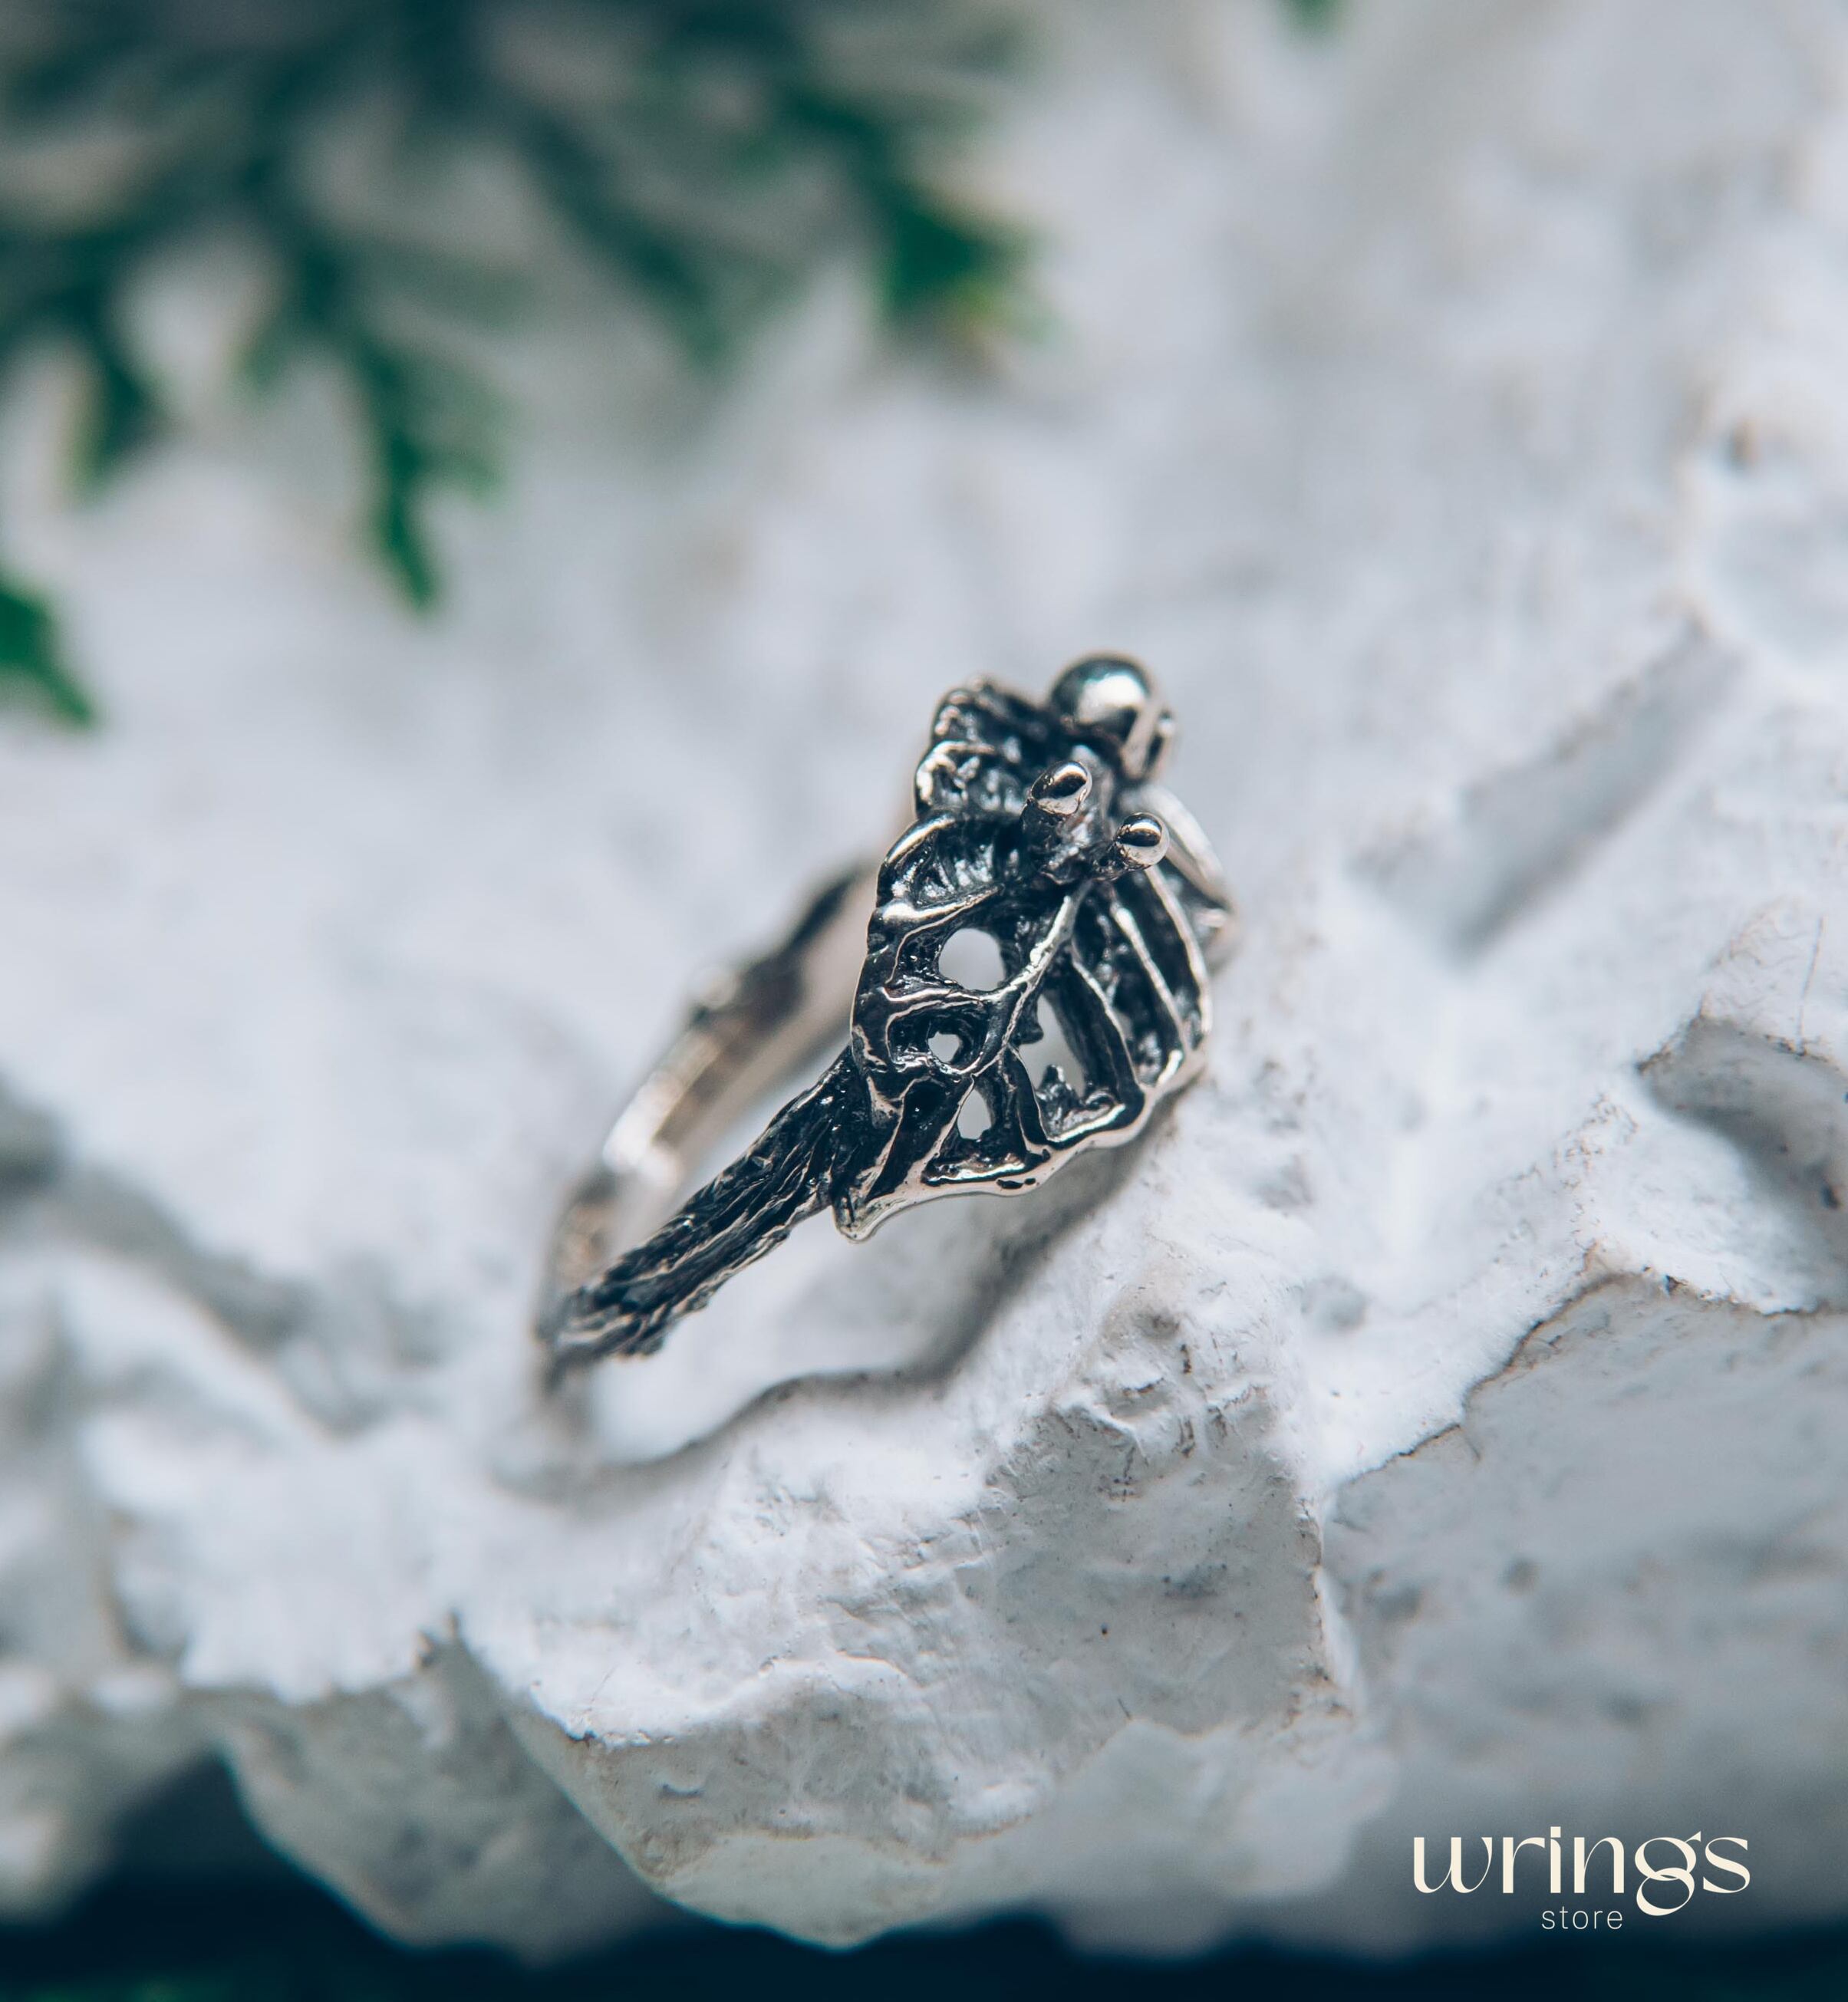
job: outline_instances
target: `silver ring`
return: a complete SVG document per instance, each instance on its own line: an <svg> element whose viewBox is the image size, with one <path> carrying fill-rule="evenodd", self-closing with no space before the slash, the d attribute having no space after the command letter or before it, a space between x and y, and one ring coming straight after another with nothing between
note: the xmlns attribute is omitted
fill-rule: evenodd
<svg viewBox="0 0 1848 2002"><path fill-rule="evenodd" d="M1156 1106L1199 1074L1212 1022L1208 977L1233 942L1233 909L1215 860L1192 816L1158 783L1173 722L1145 669L1122 657L1097 655L1074 664L1040 703L984 682L954 690L940 703L915 780L915 818L878 864L849 870L812 898L783 942L708 989L613 1126L596 1163L570 1198L554 1234L536 1327L556 1373L579 1362L657 1349L671 1324L824 1207L851 1240L918 1202L957 1193L1024 1193L1085 1149L1124 1144L1142 1130ZM847 1043L816 1084L785 1104L748 1150L675 1209L704 1151L754 1101L825 1050L846 1021ZM963 964L986 940L992 976Z"/></svg>

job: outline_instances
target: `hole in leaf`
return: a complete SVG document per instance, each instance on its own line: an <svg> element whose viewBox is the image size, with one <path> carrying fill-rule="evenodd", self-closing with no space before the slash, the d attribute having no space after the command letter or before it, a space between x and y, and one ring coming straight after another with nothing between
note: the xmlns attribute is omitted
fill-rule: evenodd
<svg viewBox="0 0 1848 2002"><path fill-rule="evenodd" d="M1049 999L1042 997L1038 1006L1038 1019L1041 1031L1041 1040L1030 1046L1028 1057L1030 1070L1038 1072L1038 1088L1044 1089L1048 1072L1055 1067L1062 1075L1066 1084L1076 1097L1082 1100L1090 1086L1090 1079L1083 1060L1071 1041L1058 1011Z"/></svg>
<svg viewBox="0 0 1848 2002"><path fill-rule="evenodd" d="M952 1063L960 1057L962 1047L961 1038L953 1033L943 1031L929 1037L927 1046L931 1055L942 1063Z"/></svg>
<svg viewBox="0 0 1848 2002"><path fill-rule="evenodd" d="M965 926L952 935L941 947L937 964L941 977L972 991L987 992L1001 985L1006 976L999 944L990 934L975 927Z"/></svg>
<svg viewBox="0 0 1848 2002"><path fill-rule="evenodd" d="M979 1139L989 1131L993 1122L992 1112L985 1097L979 1087L972 1087L966 1095L959 1110L956 1129L964 1139L970 1140Z"/></svg>

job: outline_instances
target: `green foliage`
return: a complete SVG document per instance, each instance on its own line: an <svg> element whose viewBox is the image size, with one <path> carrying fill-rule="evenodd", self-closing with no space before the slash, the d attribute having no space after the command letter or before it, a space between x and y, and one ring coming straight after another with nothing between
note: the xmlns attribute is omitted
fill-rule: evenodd
<svg viewBox="0 0 1848 2002"><path fill-rule="evenodd" d="M0 576L0 691L10 689L26 694L65 723L81 726L94 720L92 704L63 662L53 614L44 601Z"/></svg>
<svg viewBox="0 0 1848 2002"><path fill-rule="evenodd" d="M268 0L242 8L180 0L23 0L5 14L0 55L0 388L29 340L50 333L81 355L91 390L76 471L94 487L162 431L165 413L131 334L133 291L152 264L180 244L228 231L260 248L274 277L274 305L247 357L248 379L261 386L302 357L333 365L357 418L370 486L370 541L410 602L429 605L439 586L427 512L438 489L485 485L495 470L497 400L457 354L456 327L490 274L406 221L441 210L442 169L487 155L508 167L577 253L615 280L621 302L667 326L696 365L722 364L765 309L842 244L858 243L892 325L972 329L995 314L1020 255L1016 237L943 195L929 173L941 145L966 127L1007 47L968 0L573 0L551 10L527 0ZM59 661L44 606L16 588L0 596L0 674L29 682L68 721L86 720L89 706ZM74 141L99 141L103 163L74 172L56 159Z"/></svg>

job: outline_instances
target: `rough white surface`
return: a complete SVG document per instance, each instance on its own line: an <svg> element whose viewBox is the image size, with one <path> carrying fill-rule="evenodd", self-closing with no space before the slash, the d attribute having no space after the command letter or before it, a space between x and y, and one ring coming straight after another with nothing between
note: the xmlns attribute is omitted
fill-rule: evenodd
<svg viewBox="0 0 1848 2002"><path fill-rule="evenodd" d="M81 515L51 490L60 377L10 414L12 532L62 591L112 716L93 740L1 735L0 1903L40 1908L96 1868L120 1808L215 1746L270 1836L394 1931L565 1950L678 1903L826 1940L1030 1903L1096 1939L1174 1947L1239 1929L1389 1947L1512 1908L1411 1892L1409 1833L1737 1830L1752 1842L1752 1892L1706 1908L1738 1924L1842 1908L1848 1810L1848 23L1825 0L1362 0L1332 39L1292 39L1267 5L1176 4L1050 14L1050 68L985 172L995 194L1041 219L1058 335L985 387L871 361L847 302L825 300L722 408L698 410L588 316L531 360L542 427L504 511L453 520L458 605L414 632L350 563L320 392L260 420L202 398L207 435ZM767 933L800 882L886 831L934 696L972 671L1031 685L1098 644L1142 651L1167 680L1186 731L1177 779L1228 860L1247 915L1210 1076L1131 1156L1077 1167L1034 1202L943 1205L855 1249L814 1223L647 1361L554 1411L537 1398L521 1322L556 1196L716 948ZM223 333L198 285L149 303L183 375Z"/></svg>

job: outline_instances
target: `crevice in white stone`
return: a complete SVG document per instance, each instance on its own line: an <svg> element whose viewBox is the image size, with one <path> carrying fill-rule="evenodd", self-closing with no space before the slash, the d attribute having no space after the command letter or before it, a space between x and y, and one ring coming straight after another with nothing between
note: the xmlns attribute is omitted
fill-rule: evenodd
<svg viewBox="0 0 1848 2002"><path fill-rule="evenodd" d="M1811 1246L1829 1276L1818 1306L1848 1306L1848 1076L1822 1056L1756 1035L1741 1026L1702 1016L1644 1066L1642 1075L1658 1101L1673 1111L1709 1126L1733 1145L1749 1166L1763 1201L1780 1209Z"/></svg>
<svg viewBox="0 0 1848 2002"><path fill-rule="evenodd" d="M1734 664L1702 633L1686 633L1661 657L1609 694L1593 713L1536 758L1507 766L1469 785L1442 821L1365 858L1362 870L1391 901L1454 952L1466 959L1491 948L1503 933L1563 888L1595 850L1673 771L1699 730L1714 719L1735 672Z"/></svg>

